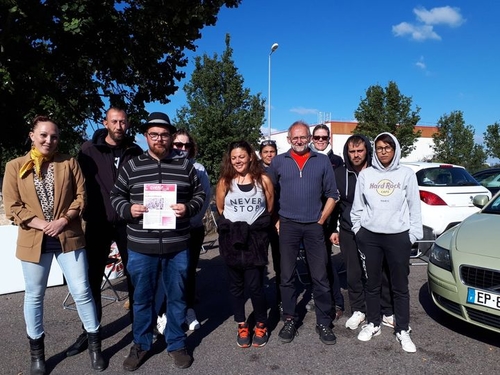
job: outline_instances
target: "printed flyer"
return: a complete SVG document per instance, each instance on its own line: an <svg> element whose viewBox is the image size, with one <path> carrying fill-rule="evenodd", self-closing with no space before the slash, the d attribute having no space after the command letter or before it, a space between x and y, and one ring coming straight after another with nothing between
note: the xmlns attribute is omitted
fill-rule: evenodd
<svg viewBox="0 0 500 375"><path fill-rule="evenodd" d="M177 203L177 184L144 184L144 205L148 208L148 212L144 213L143 218L143 229L176 229L176 217L174 211L169 207L172 205Z"/></svg>

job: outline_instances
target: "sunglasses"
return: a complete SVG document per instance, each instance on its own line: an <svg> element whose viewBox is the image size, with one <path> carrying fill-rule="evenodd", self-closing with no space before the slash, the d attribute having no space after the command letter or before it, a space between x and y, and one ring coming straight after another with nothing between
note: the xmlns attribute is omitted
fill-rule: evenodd
<svg viewBox="0 0 500 375"><path fill-rule="evenodd" d="M270 146L268 145L274 146L276 145L276 141L272 140L267 140L263 141L260 145L260 147Z"/></svg>
<svg viewBox="0 0 500 375"><path fill-rule="evenodd" d="M329 136L313 136L313 140L318 141L325 141L329 140Z"/></svg>
<svg viewBox="0 0 500 375"><path fill-rule="evenodd" d="M191 147L192 145L191 143L173 142L173 146L178 149L182 149L184 146L186 149Z"/></svg>

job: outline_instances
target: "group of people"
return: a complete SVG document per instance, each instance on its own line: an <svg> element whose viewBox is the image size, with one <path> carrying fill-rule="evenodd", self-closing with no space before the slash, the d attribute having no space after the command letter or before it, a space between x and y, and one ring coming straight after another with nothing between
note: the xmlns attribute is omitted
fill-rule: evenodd
<svg viewBox="0 0 500 375"><path fill-rule="evenodd" d="M269 243L276 277L277 304L281 309L284 323L277 336L282 343L290 343L296 337L299 318L296 308L298 292L295 280L299 250L303 247L312 285L312 297L316 320L316 331L324 344L331 345L337 343L332 323L341 316L344 306L337 270L331 262L331 244L339 245L346 267L348 292L352 313L345 323L347 329L356 330L361 325L358 340L367 341L380 334L381 324L391 327L404 351L412 353L417 349L410 337L409 314L409 263L412 244L422 237L419 191L415 175L410 169L400 165L401 149L398 140L391 133L381 133L374 140L375 154L368 138L362 135L353 135L345 142L343 159L332 153L329 128L324 125L316 125L311 136L309 125L299 120L289 127L287 139L291 149L278 155L276 143L271 140L262 141L259 150L260 168L253 149L246 141L231 142L223 160L221 178L217 186L216 198L218 211L221 215L219 230L220 252L228 267L230 289L235 320L238 326L237 345L244 348L251 346L262 347L268 340L266 304L262 274L266 263ZM251 327L245 316L244 287L248 288L255 315L255 326Z"/></svg>
<svg viewBox="0 0 500 375"><path fill-rule="evenodd" d="M108 365L101 351L100 327L102 318L101 285L111 243L115 241L123 261L129 294L133 344L122 366L132 372L141 366L152 345L157 316L163 316L167 323L164 332L168 354L179 368L189 367L193 360L186 347L186 329L200 328L194 310L196 269L204 237L203 216L210 202L210 186L206 170L195 159L197 147L189 132L175 128L166 114L154 111L140 128L148 147L145 152L126 134L129 125L126 113L118 108L109 108L103 122L104 128L96 131L91 140L84 143L76 159L58 152L59 128L48 116L34 118L30 135L32 146L28 153L7 163L3 186L6 214L19 228L16 255L21 261L26 286L24 312L31 357L31 374L46 374L43 319L43 300L52 259L56 258L61 267L81 319L83 332L65 354L72 357L88 348L93 370L103 371ZM328 126L318 125L311 134L308 124L297 120L288 130L289 151L277 155L276 142L263 141L259 148L260 161L252 145L243 140L231 143L223 157L214 200L220 216L218 223L220 253L227 266L231 303L237 328L237 345L242 348L265 346L268 340L268 308L264 290L264 280L270 244L277 284L276 305L281 309L284 323L278 334L280 342L289 343L297 336L298 315L296 308L298 293L295 282L298 251L303 246L311 279L317 332L321 341L329 345L337 343L332 322L342 315L344 304L337 271L331 262L331 243L339 245L347 268L348 293L353 311L345 326L354 330L364 323L357 339L365 342L380 334L380 324L392 326L405 352L416 352L410 336L408 279L411 244L422 236L418 187L414 173L399 164L401 149L393 134L383 133L374 139L375 154L368 139L361 135L350 136L344 147L344 160L332 152ZM145 185L175 187L176 195L168 210L175 223L168 227L144 217L151 212L145 202ZM250 295L256 323L250 325L245 314L246 289Z"/></svg>
<svg viewBox="0 0 500 375"><path fill-rule="evenodd" d="M118 108L109 108L103 122L104 128L96 131L91 140L84 142L77 158L58 153L59 129L55 121L46 116L38 116L33 121L30 133L31 149L28 153L7 163L3 184L3 194L7 217L19 227L16 255L21 261L25 283L24 315L30 348L32 375L46 374L43 316L43 301L53 256L59 262L82 323L83 332L65 353L69 357L88 349L93 370L102 371L107 367L107 360L102 356L100 331L102 318L101 289L103 277L112 241L116 242L123 262L127 280L134 343L123 365L125 370L134 371L141 365L151 346L158 305L164 303L169 323L164 332L168 354L179 368L189 367L193 361L185 346L186 335L184 327L195 329L199 327L194 310L196 269L204 234L202 218L210 200L210 186L206 170L195 161L196 143L186 130L177 131L166 114L154 111L140 128L149 148L145 152L126 134L129 124L126 113ZM175 222L172 228L144 229L144 213L149 210L144 204L144 184L175 186L175 197L168 208Z"/></svg>

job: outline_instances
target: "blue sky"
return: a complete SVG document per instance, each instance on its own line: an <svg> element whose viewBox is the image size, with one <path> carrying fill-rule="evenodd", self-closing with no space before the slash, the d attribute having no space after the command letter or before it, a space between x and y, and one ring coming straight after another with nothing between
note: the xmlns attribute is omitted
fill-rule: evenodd
<svg viewBox="0 0 500 375"><path fill-rule="evenodd" d="M221 54L225 48L225 34L230 33L234 61L252 94L261 93L264 98L268 98L268 61L272 43L279 43L279 48L271 55L271 117L273 130L284 130L299 118L313 125L323 119L354 121L354 113L369 86L378 84L385 87L389 81L395 81L403 95L412 97L414 109L420 107L421 125L435 125L441 116L455 110L463 111L466 124L474 125L477 142L482 143L482 135L487 125L500 121L500 28L499 24L500 2L496 0L439 2L435 1L327 1L243 0L241 6L235 9L222 8L216 26L204 28L196 52L187 56ZM147 111L162 110L174 119L176 110L187 102L182 87L190 78L195 60L191 58L186 71L186 79L180 83L180 89L167 105L149 104ZM267 104L263 134L268 135Z"/></svg>

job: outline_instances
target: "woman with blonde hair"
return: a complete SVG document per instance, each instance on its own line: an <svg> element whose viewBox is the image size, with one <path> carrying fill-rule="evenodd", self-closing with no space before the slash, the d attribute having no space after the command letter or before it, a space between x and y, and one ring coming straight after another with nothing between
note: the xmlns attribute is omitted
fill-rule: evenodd
<svg viewBox="0 0 500 375"><path fill-rule="evenodd" d="M84 235L80 217L85 204L86 197L83 176L77 161L71 156L58 153L59 128L48 116L39 116L34 119L32 130L29 134L32 142L32 147L29 154L7 162L3 185L3 194L6 214L19 228L16 255L21 261L25 282L24 313L31 354L31 375L41 375L46 373L44 346L43 301L53 257L58 261L76 305L77 310L88 336L91 365L94 370L101 371L107 367L101 353L101 340L99 336L99 323L88 280Z"/></svg>

